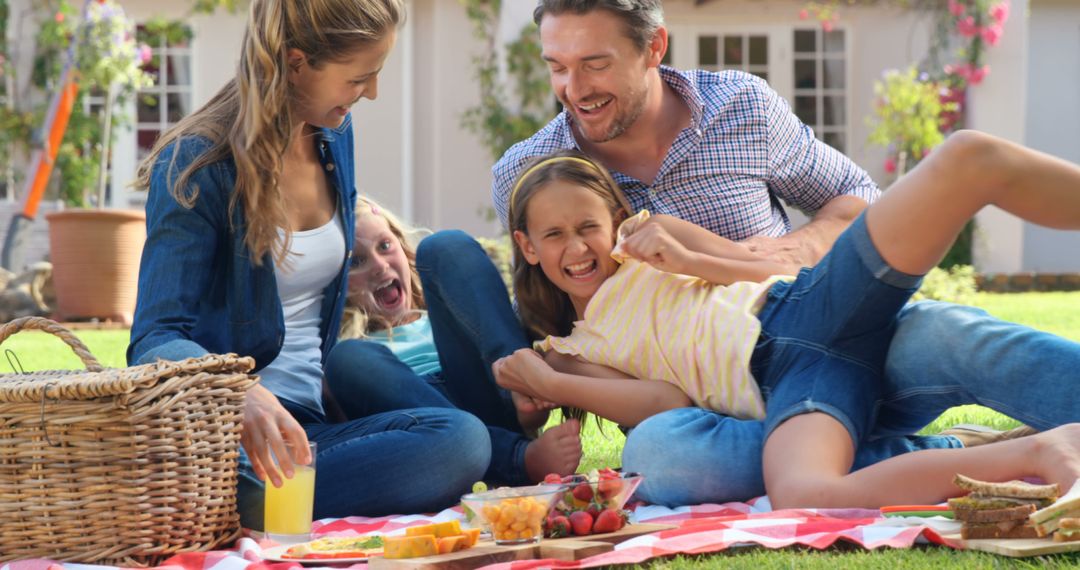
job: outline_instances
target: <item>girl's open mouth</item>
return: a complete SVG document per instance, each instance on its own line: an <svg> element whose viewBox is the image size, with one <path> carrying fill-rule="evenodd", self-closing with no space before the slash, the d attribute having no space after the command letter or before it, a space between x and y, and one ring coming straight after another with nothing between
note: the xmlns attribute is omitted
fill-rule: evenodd
<svg viewBox="0 0 1080 570"><path fill-rule="evenodd" d="M394 279L373 291L373 297L380 308L387 310L392 310L401 306L405 301L403 288L399 280Z"/></svg>
<svg viewBox="0 0 1080 570"><path fill-rule="evenodd" d="M563 269L564 273L572 279L587 279L592 277L598 271L598 265L596 259L587 261L566 266Z"/></svg>

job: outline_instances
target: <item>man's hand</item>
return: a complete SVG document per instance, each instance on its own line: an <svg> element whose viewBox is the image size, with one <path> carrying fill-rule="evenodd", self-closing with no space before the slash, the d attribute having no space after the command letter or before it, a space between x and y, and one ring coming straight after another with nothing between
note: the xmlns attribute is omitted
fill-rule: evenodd
<svg viewBox="0 0 1080 570"><path fill-rule="evenodd" d="M796 274L801 267L811 267L817 264L831 248L840 235L867 206L867 202L855 196L844 195L833 198L818 211L810 222L788 234L780 237L754 236L741 242L750 247L751 251L772 261L787 265L792 268L791 274Z"/></svg>
<svg viewBox="0 0 1080 570"><path fill-rule="evenodd" d="M303 429L272 393L264 387L256 385L246 393L241 443L251 461L254 472L259 479L265 481L268 477L275 487L281 487L284 478L292 478L295 464L303 465L310 464L311 460L307 437ZM295 455L290 455L286 442L295 450ZM277 458L277 469L273 458Z"/></svg>
<svg viewBox="0 0 1080 570"><path fill-rule="evenodd" d="M628 255L638 260L649 264L655 268L667 272L688 275L696 254L688 249L670 234L667 230L657 223L645 223L621 242L621 248Z"/></svg>
<svg viewBox="0 0 1080 570"><path fill-rule="evenodd" d="M554 371L535 350L524 348L516 351L512 354L495 361L492 366L492 371L498 385L502 387L540 401L551 402L542 393L546 380Z"/></svg>
<svg viewBox="0 0 1080 570"><path fill-rule="evenodd" d="M797 273L799 268L814 265L818 260L814 249L805 242L801 240L793 233L777 238L766 236L753 236L739 243L748 246L750 251L770 261L790 267L792 274Z"/></svg>

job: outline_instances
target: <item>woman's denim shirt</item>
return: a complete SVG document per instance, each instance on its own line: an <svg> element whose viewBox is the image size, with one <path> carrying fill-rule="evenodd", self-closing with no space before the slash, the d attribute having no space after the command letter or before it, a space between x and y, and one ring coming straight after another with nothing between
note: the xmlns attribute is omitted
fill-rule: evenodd
<svg viewBox="0 0 1080 570"><path fill-rule="evenodd" d="M255 358L257 371L275 360L284 340L284 319L271 257L268 253L256 267L244 242L245 223L241 205L235 208L230 225L229 203L236 179L235 164L231 158L207 166L194 172L185 191L198 193L193 207L189 209L177 203L170 191L171 184L196 157L210 149L210 142L202 138L184 138L164 148L153 169L147 204L147 238L141 259L137 301L127 358L130 365L151 362L157 359L177 360L209 353L235 353ZM356 198L351 115L337 129L322 129L315 141L320 159L337 192L338 212L343 218L347 253L340 274L323 293L321 329L323 360L336 341L346 296L348 261L354 245ZM168 167L176 154L175 168Z"/></svg>

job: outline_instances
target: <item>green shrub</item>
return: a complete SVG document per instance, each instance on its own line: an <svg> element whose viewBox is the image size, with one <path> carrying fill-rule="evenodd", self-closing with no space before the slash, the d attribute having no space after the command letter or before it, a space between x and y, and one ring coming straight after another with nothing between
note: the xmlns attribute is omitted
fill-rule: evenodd
<svg viewBox="0 0 1080 570"><path fill-rule="evenodd" d="M922 285L912 298L914 300L928 299L933 300L946 301L961 304L972 304L977 290L974 267L968 265L956 265L949 269L935 268L926 275Z"/></svg>
<svg viewBox="0 0 1080 570"><path fill-rule="evenodd" d="M512 297L513 296L512 285L512 247L509 235L504 234L495 238L478 237L477 240L491 259L498 270Z"/></svg>

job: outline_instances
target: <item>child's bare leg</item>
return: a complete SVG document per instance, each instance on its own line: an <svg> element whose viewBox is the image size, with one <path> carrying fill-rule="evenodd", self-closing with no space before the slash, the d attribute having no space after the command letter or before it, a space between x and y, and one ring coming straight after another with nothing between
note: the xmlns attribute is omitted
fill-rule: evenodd
<svg viewBox="0 0 1080 570"><path fill-rule="evenodd" d="M1061 229L1080 229L1080 168L1076 165L992 136L972 131L962 131L954 134L915 169L895 183L867 212L867 225L872 241L886 262L899 271L911 274L924 274L940 261L965 223L986 205L995 205L1021 218L1044 226Z"/></svg>
<svg viewBox="0 0 1080 570"><path fill-rule="evenodd" d="M875 508L891 504L933 504L960 493L951 481L957 472L983 480L1002 481L1028 476L1039 476L1067 491L1080 474L1080 424L1071 424L1025 438L1000 442L972 448L922 450L898 456L852 473L845 472L850 468L852 445L847 431L834 419L824 414L813 413L797 416L781 424L767 440L764 452L764 470L767 489L774 508L817 507L852 507Z"/></svg>
<svg viewBox="0 0 1080 570"><path fill-rule="evenodd" d="M525 456L525 465L527 474L532 481L539 482L549 473L556 473L563 475L574 473L579 465L582 454L580 431L581 426L578 420L572 419L546 430L535 440L530 443L526 449Z"/></svg>

